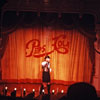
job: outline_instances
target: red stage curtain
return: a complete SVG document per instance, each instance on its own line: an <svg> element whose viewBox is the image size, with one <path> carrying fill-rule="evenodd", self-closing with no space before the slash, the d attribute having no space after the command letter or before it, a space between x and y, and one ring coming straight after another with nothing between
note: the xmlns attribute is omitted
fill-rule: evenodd
<svg viewBox="0 0 100 100"><path fill-rule="evenodd" d="M89 49L89 42L88 38L81 34L81 33L74 29L70 30L58 29L54 29L51 27L36 27L32 28L22 28L18 29L11 34L9 34L9 40L3 57L1 62L2 72L2 79L41 79L42 73L41 75L42 71L41 63L44 59L44 57L47 53L51 58L51 66L52 70L51 75L51 80L56 80L73 81L77 81L75 82L81 81L90 82L91 77L92 73L92 62L89 55L90 50Z"/></svg>

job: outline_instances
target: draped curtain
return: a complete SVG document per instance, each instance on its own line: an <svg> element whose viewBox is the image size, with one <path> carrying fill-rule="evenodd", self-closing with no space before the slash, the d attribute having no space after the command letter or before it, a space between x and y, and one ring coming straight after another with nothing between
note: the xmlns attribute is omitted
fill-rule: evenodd
<svg viewBox="0 0 100 100"><path fill-rule="evenodd" d="M5 79L18 79L16 80L23 79L41 79L42 75L42 70L41 63L46 55L49 55L51 59L51 64L52 72L50 73L51 75L51 80L57 80L70 81L74 81L76 82L81 81L90 82L91 80L92 73L93 69L93 63L91 59L90 52L90 40L80 32L76 29L67 30L65 29L59 28L55 28L51 26L34 26L36 27L24 28L26 27L19 28L11 33L10 35L9 33L9 38L6 49L1 61L2 75L2 80Z"/></svg>

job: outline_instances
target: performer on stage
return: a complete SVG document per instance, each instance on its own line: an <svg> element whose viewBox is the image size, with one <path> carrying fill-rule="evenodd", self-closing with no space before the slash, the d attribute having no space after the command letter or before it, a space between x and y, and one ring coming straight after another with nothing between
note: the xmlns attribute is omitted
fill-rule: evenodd
<svg viewBox="0 0 100 100"><path fill-rule="evenodd" d="M51 70L50 65L50 58L51 57L47 56L45 57L45 61L42 62L42 70L43 68L42 77L42 81L43 83L41 87L40 94L41 94L43 89L45 88L43 87L47 87L48 91L48 94L50 94L50 74Z"/></svg>

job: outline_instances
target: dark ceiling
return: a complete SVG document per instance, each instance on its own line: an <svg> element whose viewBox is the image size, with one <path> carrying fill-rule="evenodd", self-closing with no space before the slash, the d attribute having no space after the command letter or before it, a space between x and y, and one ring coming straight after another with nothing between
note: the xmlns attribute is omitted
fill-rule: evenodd
<svg viewBox="0 0 100 100"><path fill-rule="evenodd" d="M73 16L77 18L80 22L80 24L86 27L91 27L93 28L96 21L99 22L100 18L99 16L100 12L100 0L0 0L0 5L1 11L3 14L3 22L4 26L15 23L19 17L21 17L23 13L25 16L25 21L30 22L35 18L35 17L40 16L42 20L49 20L46 18L53 18L57 19L60 16L64 23L68 25L73 24ZM1 18L1 14L0 16ZM50 14L47 14L48 13Z"/></svg>
<svg viewBox="0 0 100 100"><path fill-rule="evenodd" d="M100 0L0 0L0 6L2 6L2 10L10 10L25 11L38 11L42 12L40 11L55 12L86 12L86 11L90 12L90 9L96 11L98 11L99 13L100 9Z"/></svg>

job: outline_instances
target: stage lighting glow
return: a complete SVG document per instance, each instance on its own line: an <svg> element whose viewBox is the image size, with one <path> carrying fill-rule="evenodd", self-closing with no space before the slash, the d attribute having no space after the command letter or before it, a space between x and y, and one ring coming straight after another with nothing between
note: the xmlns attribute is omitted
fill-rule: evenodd
<svg viewBox="0 0 100 100"><path fill-rule="evenodd" d="M33 92L35 92L35 89L33 89Z"/></svg>
<svg viewBox="0 0 100 100"><path fill-rule="evenodd" d="M5 96L7 95L8 87L6 86L3 92Z"/></svg>
<svg viewBox="0 0 100 100"><path fill-rule="evenodd" d="M18 88L14 88L15 92L17 89Z"/></svg>
<svg viewBox="0 0 100 100"><path fill-rule="evenodd" d="M43 88L42 93L44 93L44 89Z"/></svg>
<svg viewBox="0 0 100 100"><path fill-rule="evenodd" d="M26 88L24 88L23 91L23 97L25 97L26 93Z"/></svg>
<svg viewBox="0 0 100 100"><path fill-rule="evenodd" d="M26 91L26 88L25 88L22 90Z"/></svg>
<svg viewBox="0 0 100 100"><path fill-rule="evenodd" d="M11 97L16 97L16 94L17 90L16 92L17 88L13 88L15 89L11 92Z"/></svg>
<svg viewBox="0 0 100 100"><path fill-rule="evenodd" d="M56 93L55 92L55 90L52 90L52 94Z"/></svg>
<svg viewBox="0 0 100 100"><path fill-rule="evenodd" d="M9 88L6 86L5 89L6 90Z"/></svg>
<svg viewBox="0 0 100 100"><path fill-rule="evenodd" d="M48 4L49 0L43 0L44 2L44 3Z"/></svg>
<svg viewBox="0 0 100 100"><path fill-rule="evenodd" d="M64 90L61 90L61 93L64 93Z"/></svg>

